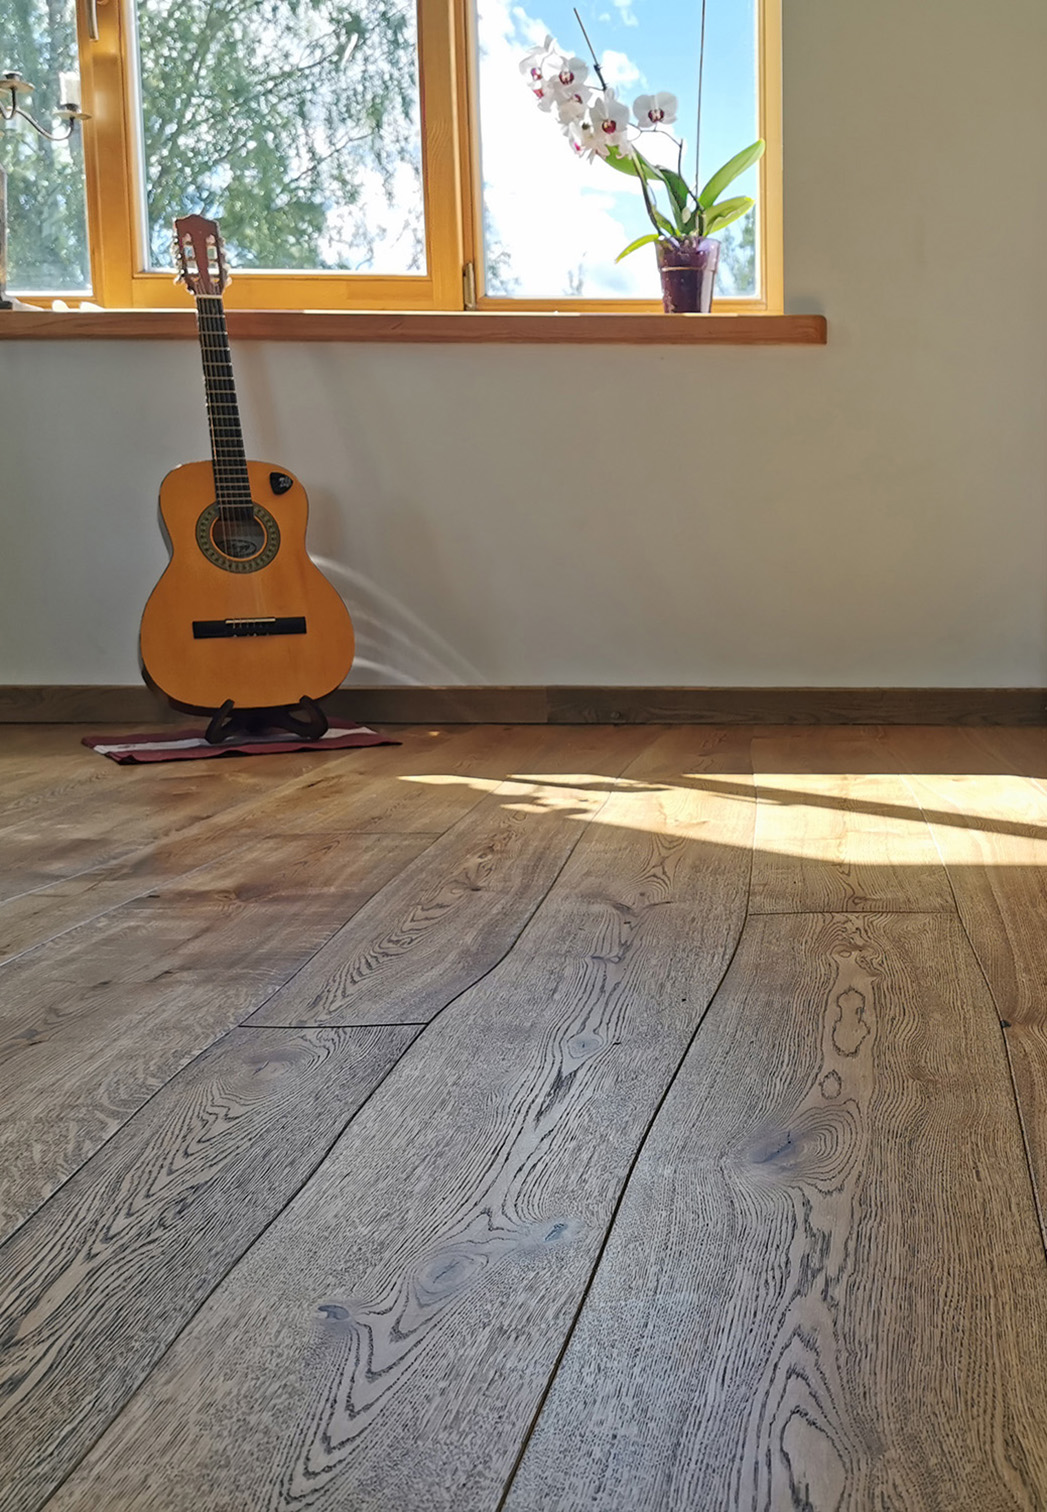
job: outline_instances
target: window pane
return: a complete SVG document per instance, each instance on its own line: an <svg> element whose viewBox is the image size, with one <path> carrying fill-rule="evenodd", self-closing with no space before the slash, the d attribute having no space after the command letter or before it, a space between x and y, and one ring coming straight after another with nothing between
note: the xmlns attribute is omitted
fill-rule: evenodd
<svg viewBox="0 0 1047 1512"><path fill-rule="evenodd" d="M17 119L0 125L0 165L7 169L8 229L8 286L15 293L90 293L90 279L81 127L70 142L52 144L42 140L27 122ZM61 102L60 72L77 75L78 67L74 0L30 0L16 5L5 4L0 54L0 72L18 71L34 88L32 95L19 94L19 103L49 132L62 135L67 126L52 114Z"/></svg>
<svg viewBox="0 0 1047 1512"><path fill-rule="evenodd" d="M534 0L477 0L481 137L487 294L528 298L660 298L660 285L653 247L643 247L616 265L615 258L631 241L652 231L637 181L597 161L576 159L554 113L541 110L518 67L525 53L552 34L561 52L578 54L589 62L589 82L598 87L590 56L568 0L538 6ZM688 0L579 0L578 9L600 59L606 83L630 105L638 95L667 91L678 97L679 118L667 129L683 142L682 172L694 184L701 4ZM703 184L727 160L758 137L756 0L708 0L699 170ZM718 295L755 295L758 291L753 212L719 235L724 247L717 282ZM678 148L663 134L645 133L642 149L649 161L676 168ZM731 186L730 195L757 195L758 171L754 168Z"/></svg>
<svg viewBox="0 0 1047 1512"><path fill-rule="evenodd" d="M220 220L232 269L334 270L382 274L425 273L425 252L416 25L412 0L137 0L147 232L151 267L169 269L172 219L195 211Z"/></svg>

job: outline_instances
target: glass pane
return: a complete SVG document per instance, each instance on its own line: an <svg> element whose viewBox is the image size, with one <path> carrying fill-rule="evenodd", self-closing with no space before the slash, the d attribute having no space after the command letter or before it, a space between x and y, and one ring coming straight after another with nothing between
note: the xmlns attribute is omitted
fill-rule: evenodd
<svg viewBox="0 0 1047 1512"><path fill-rule="evenodd" d="M425 251L416 24L412 0L137 0L147 232L151 267L169 270L173 218L195 212L220 221L231 269L332 270L382 274L425 273Z"/></svg>
<svg viewBox="0 0 1047 1512"><path fill-rule="evenodd" d="M81 127L69 142L47 143L26 121L17 118L0 124L0 166L7 170L8 286L13 293L89 294L90 277ZM3 30L0 36L0 73L19 72L34 92L18 94L18 102L46 131L63 136L67 125L53 116L64 92L58 74L77 75L78 67L74 0L3 0ZM5 109L10 96L0 96Z"/></svg>
<svg viewBox="0 0 1047 1512"><path fill-rule="evenodd" d="M551 32L560 54L579 55L588 62L588 83L600 87L570 0L537 6L532 0L477 0L481 137L487 294L561 300L576 298L661 298L654 249L646 245L616 265L615 258L631 241L652 231L637 180L610 168L605 161L576 157L553 109L543 110L530 92L519 62ZM578 10L599 57L606 85L630 106L638 96L665 91L678 97L678 117L665 129L683 143L682 151L662 132L645 131L641 149L648 160L680 171L694 185L701 9L697 0L579 0ZM758 135L756 0L708 0L699 169L702 182ZM758 293L753 212L718 235L723 245L716 291L722 296ZM757 195L758 171L754 168L732 185L729 195ZM667 213L662 187L660 210Z"/></svg>

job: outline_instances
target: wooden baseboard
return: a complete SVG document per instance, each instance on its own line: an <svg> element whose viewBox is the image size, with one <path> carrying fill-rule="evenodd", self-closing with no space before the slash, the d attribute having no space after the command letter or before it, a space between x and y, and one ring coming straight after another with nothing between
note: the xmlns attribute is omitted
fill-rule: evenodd
<svg viewBox="0 0 1047 1512"><path fill-rule="evenodd" d="M808 724L1047 725L1047 690L1039 688L783 688L603 687L394 686L341 688L324 703L331 714L377 724L527 723ZM14 685L0 688L0 723L169 724L188 718L142 685Z"/></svg>
<svg viewBox="0 0 1047 1512"><path fill-rule="evenodd" d="M89 724L134 723L147 730L153 724L163 725L186 720L186 716L171 709L166 700L143 685L0 685L0 723L80 723Z"/></svg>

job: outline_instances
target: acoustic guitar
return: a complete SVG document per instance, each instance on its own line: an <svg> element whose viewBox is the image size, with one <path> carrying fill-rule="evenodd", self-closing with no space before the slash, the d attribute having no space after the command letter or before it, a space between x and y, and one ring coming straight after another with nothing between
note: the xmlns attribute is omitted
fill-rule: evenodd
<svg viewBox="0 0 1047 1512"><path fill-rule="evenodd" d="M206 713L232 703L240 709L286 708L324 697L340 685L353 662L353 624L340 596L308 556L304 542L309 502L298 478L279 465L246 460L233 375L222 296L228 277L218 225L195 214L174 222L179 276L195 298L211 443L211 461L190 462L168 473L160 488L159 507L172 558L147 602L141 622L140 647L145 677L177 704Z"/></svg>

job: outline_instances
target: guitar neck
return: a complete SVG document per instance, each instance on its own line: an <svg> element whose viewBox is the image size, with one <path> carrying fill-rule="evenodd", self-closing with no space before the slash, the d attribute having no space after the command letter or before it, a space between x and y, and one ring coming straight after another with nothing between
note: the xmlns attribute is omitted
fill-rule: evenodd
<svg viewBox="0 0 1047 1512"><path fill-rule="evenodd" d="M196 299L197 321L204 376L208 420L210 430L216 499L225 514L251 516L253 512L241 425L223 304L221 296L197 294Z"/></svg>

